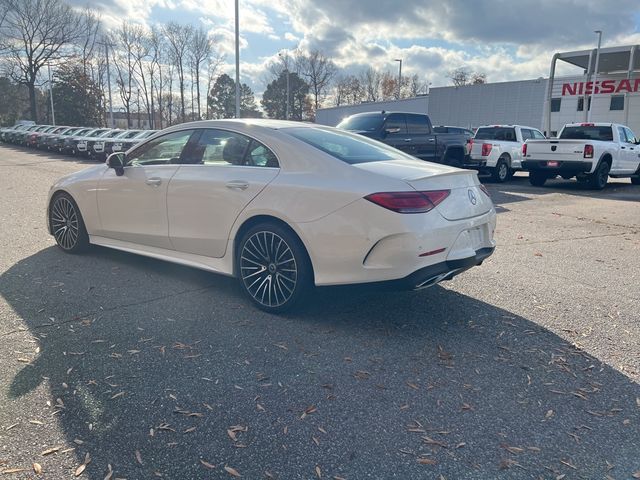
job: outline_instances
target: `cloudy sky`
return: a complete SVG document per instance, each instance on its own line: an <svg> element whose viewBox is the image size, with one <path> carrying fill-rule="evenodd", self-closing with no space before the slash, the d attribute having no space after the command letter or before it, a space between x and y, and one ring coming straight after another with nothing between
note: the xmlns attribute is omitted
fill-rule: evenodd
<svg viewBox="0 0 640 480"><path fill-rule="evenodd" d="M369 66L382 70L397 71L396 58L403 58L403 73L418 75L435 86L448 85L447 72L461 66L486 73L489 82L547 77L552 53L592 47L596 41L594 30L603 30L603 46L640 43L640 0L598 0L453 0L441 1L419 0L246 0L240 0L241 60L242 80L250 84L258 94L264 90L265 68L280 52L297 48L321 50L348 73L356 73ZM124 19L148 25L175 20L183 23L202 24L220 39L219 47L226 55L222 70L232 75L234 58L234 0L90 0L88 5L101 11L106 26L116 26Z"/></svg>

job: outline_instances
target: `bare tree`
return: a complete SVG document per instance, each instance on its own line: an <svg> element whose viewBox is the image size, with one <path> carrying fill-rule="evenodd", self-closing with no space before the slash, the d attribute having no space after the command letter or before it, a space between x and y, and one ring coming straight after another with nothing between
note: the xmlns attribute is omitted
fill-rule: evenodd
<svg viewBox="0 0 640 480"><path fill-rule="evenodd" d="M469 81L471 73L468 69L464 67L459 68L455 69L448 72L448 78L452 81L453 85L457 87L466 85Z"/></svg>
<svg viewBox="0 0 640 480"><path fill-rule="evenodd" d="M200 80L201 69L203 65L210 56L213 48L213 42L204 28L200 27L193 31L193 33L190 44L190 53L191 61L195 77L195 82L197 102L197 115L198 119L201 119L201 103Z"/></svg>
<svg viewBox="0 0 640 480"><path fill-rule="evenodd" d="M481 84L485 84L487 79L487 77L485 73L481 72L474 72L471 77L471 82L469 83L476 85Z"/></svg>
<svg viewBox="0 0 640 480"><path fill-rule="evenodd" d="M152 46L150 39L144 30L139 26L133 26L131 29L131 54L133 58L136 81L138 85L138 113L140 110L140 97L141 99L147 114L149 125L152 126L152 99L150 93L150 80L147 75L148 71L149 56ZM140 89L142 89L142 98L140 95ZM138 124L140 121L139 114L138 116Z"/></svg>
<svg viewBox="0 0 640 480"><path fill-rule="evenodd" d="M298 52L295 58L299 75L306 80L310 87L311 93L314 98L314 106L316 110L319 108L321 100L325 97L328 88L337 71L336 65L319 50L313 50L307 54Z"/></svg>
<svg viewBox="0 0 640 480"><path fill-rule="evenodd" d="M154 102L157 101L159 122L158 128L162 129L164 106L163 97L162 97L165 80L163 76L163 64L166 59L165 49L166 45L161 31L157 27L152 27L148 39L150 47L150 58L147 67L150 79L151 101L152 121L151 128L156 128Z"/></svg>
<svg viewBox="0 0 640 480"><path fill-rule="evenodd" d="M26 86L29 94L31 120L37 121L36 90L36 83L40 72L43 67L72 53L69 47L81 36L82 30L78 17L71 7L60 0L3 0L9 9L5 13L2 31L2 39L8 51L8 62L15 81Z"/></svg>
<svg viewBox="0 0 640 480"><path fill-rule="evenodd" d="M87 75L88 65L94 53L101 27L101 19L99 14L87 7L79 15L81 34L78 40L81 60L84 74Z"/></svg>
<svg viewBox="0 0 640 480"><path fill-rule="evenodd" d="M361 84L364 89L367 101L374 102L380 100L381 91L383 76L377 71L373 67L369 67L369 68L362 72L360 76Z"/></svg>
<svg viewBox="0 0 640 480"><path fill-rule="evenodd" d="M134 101L132 98L133 94L133 87L136 64L133 52L137 26L133 26L127 22L123 22L120 27L115 33L117 41L116 47L113 51L113 62L116 72L116 81L120 98L124 106L127 119L127 126L131 127L131 108Z"/></svg>
<svg viewBox="0 0 640 480"><path fill-rule="evenodd" d="M193 28L189 25L181 25L174 22L169 22L163 29L166 38L171 61L176 67L180 92L181 116L183 122L185 118L185 63L187 60L188 50L193 32Z"/></svg>
<svg viewBox="0 0 640 480"><path fill-rule="evenodd" d="M216 52L214 55L210 56L207 60L207 97L209 96L216 78L218 69L224 60L224 55ZM211 118L211 112L209 103L207 100L206 114L206 118L209 119Z"/></svg>

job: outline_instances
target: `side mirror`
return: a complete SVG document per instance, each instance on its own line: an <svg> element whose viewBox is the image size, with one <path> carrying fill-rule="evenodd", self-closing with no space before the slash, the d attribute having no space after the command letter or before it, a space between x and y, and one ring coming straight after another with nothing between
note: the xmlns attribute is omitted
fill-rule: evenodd
<svg viewBox="0 0 640 480"><path fill-rule="evenodd" d="M115 152L108 156L106 163L108 167L114 169L117 176L121 176L124 174L125 156L124 152Z"/></svg>

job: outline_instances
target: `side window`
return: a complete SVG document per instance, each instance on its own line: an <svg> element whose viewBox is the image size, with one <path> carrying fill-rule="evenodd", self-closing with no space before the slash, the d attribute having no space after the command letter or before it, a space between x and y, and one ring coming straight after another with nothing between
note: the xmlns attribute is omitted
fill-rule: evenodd
<svg viewBox="0 0 640 480"><path fill-rule="evenodd" d="M545 139L545 136L540 132L536 130L532 130L534 140L535 139Z"/></svg>
<svg viewBox="0 0 640 480"><path fill-rule="evenodd" d="M630 143L636 144L637 143L637 139L633 132L628 128L626 126L624 129L626 133L627 141Z"/></svg>
<svg viewBox="0 0 640 480"><path fill-rule="evenodd" d="M408 134L430 134L429 123L425 115L413 114L407 114L406 116L407 128Z"/></svg>
<svg viewBox="0 0 640 480"><path fill-rule="evenodd" d="M215 129L204 129L197 142L190 145L181 163L212 165L229 165L279 167L276 156L267 147L256 141L237 133Z"/></svg>
<svg viewBox="0 0 640 480"><path fill-rule="evenodd" d="M624 128L620 126L617 127L617 128L621 143L622 142L630 143L628 139Z"/></svg>
<svg viewBox="0 0 640 480"><path fill-rule="evenodd" d="M559 112L561 107L561 98L553 98L551 99L550 110L552 112Z"/></svg>
<svg viewBox="0 0 640 480"><path fill-rule="evenodd" d="M399 131L394 133L402 134L406 134L407 130L405 116L404 114L391 114L386 120L384 128L385 130L392 129L399 129Z"/></svg>
<svg viewBox="0 0 640 480"><path fill-rule="evenodd" d="M170 133L154 139L142 145L127 157L127 166L148 165L159 165L173 163L179 163L183 151L194 130L184 130Z"/></svg>
<svg viewBox="0 0 640 480"><path fill-rule="evenodd" d="M531 130L527 129L521 129L521 132L523 141L525 141L533 138L533 133Z"/></svg>

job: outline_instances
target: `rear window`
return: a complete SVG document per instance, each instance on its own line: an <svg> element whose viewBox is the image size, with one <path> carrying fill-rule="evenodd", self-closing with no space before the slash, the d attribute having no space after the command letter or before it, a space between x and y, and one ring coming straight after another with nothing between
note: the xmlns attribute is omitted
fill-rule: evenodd
<svg viewBox="0 0 640 480"><path fill-rule="evenodd" d="M563 139L592 140L601 141L613 141L613 134L611 126L572 126L568 127L565 127L562 131L559 138Z"/></svg>
<svg viewBox="0 0 640 480"><path fill-rule="evenodd" d="M448 129L447 127L439 126L437 126L432 128L435 133L448 133Z"/></svg>
<svg viewBox="0 0 640 480"><path fill-rule="evenodd" d="M362 116L353 116L345 119L337 125L337 128L355 131L368 131L370 132L379 130L383 122L383 117L379 115L366 115Z"/></svg>
<svg viewBox="0 0 640 480"><path fill-rule="evenodd" d="M360 136L343 132L337 132L316 128L286 128L281 131L318 149L346 163L354 164L397 159L402 158L413 158L393 148L379 142Z"/></svg>
<svg viewBox="0 0 640 480"><path fill-rule="evenodd" d="M482 140L512 141L515 142L517 137L516 136L515 129L510 127L489 127L487 128L481 128L476 132L475 139Z"/></svg>

